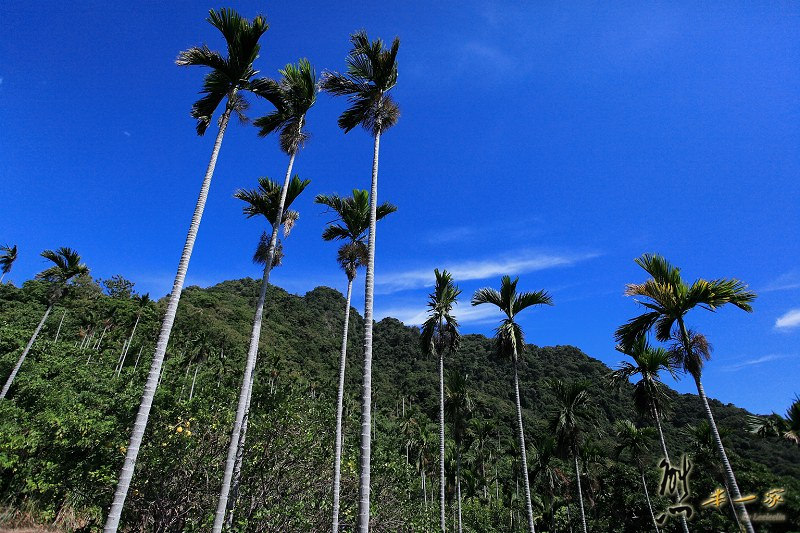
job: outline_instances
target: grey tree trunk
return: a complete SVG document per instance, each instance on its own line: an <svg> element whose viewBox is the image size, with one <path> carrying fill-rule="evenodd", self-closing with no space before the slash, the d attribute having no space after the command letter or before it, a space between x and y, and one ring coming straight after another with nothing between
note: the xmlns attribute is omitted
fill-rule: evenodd
<svg viewBox="0 0 800 533"><path fill-rule="evenodd" d="M646 482L643 469L640 472L644 491L649 511L651 515L655 529L656 533L660 533L655 517L651 502L647 488Z"/></svg>
<svg viewBox="0 0 800 533"><path fill-rule="evenodd" d="M102 342L107 331L109 327L110 326L106 325L103 330L100 337L97 342L94 346L94 349L99 351Z"/></svg>
<svg viewBox="0 0 800 533"><path fill-rule="evenodd" d="M57 342L59 337L60 333L63 323L66 313L66 309L64 309L61 320L60 320L56 335L54 341L55 342Z"/></svg>
<svg viewBox="0 0 800 533"><path fill-rule="evenodd" d="M340 488L341 472L342 434L343 401L345 382L346 360L348 332L353 280L348 278L346 304L340 362L339 380L337 398L337 408L335 438L334 476L333 485L333 512L332 529L333 533L338 533L339 528Z"/></svg>
<svg viewBox="0 0 800 533"><path fill-rule="evenodd" d="M143 347L144 346L140 346L140 349L138 353L137 358L135 362L134 371L135 372L138 367L138 363L140 359L141 354Z"/></svg>
<svg viewBox="0 0 800 533"><path fill-rule="evenodd" d="M43 316L37 326L33 334L17 362L10 375L7 379L0 393L0 400L5 398L18 372L48 317L54 305L52 302L47 308Z"/></svg>
<svg viewBox="0 0 800 533"><path fill-rule="evenodd" d="M523 477L526 500L526 509L530 533L535 533L531 496L527 465L527 458L522 417L521 403L519 389L519 384L517 364L517 354L515 347L513 356L515 397L517 413L517 426L519 442L521 452Z"/></svg>
<svg viewBox="0 0 800 533"><path fill-rule="evenodd" d="M456 474L457 480L457 494L458 528L458 532L462 533L463 530L462 525L462 519L461 496L461 479L460 475L461 471L461 457L460 444L457 443L458 450L457 451L457 470Z"/></svg>
<svg viewBox="0 0 800 533"><path fill-rule="evenodd" d="M247 404L238 446L228 502L224 527L230 529L233 525L234 515L239 493L241 474L245 449L246 434L249 426L249 418L252 392ZM254 369L251 375L249 387L251 391L256 373Z"/></svg>
<svg viewBox="0 0 800 533"><path fill-rule="evenodd" d="M575 465L576 476L578 496L580 507L581 516L583 529L584 533L588 533L583 502L580 475L577 450L574 450L573 453Z"/></svg>
<svg viewBox="0 0 800 533"><path fill-rule="evenodd" d="M224 524L233 474L238 450L240 446L244 446L243 422L250 403L251 389L251 377L256 364L262 324L264 304L277 241L278 232L282 221L283 211L295 156L294 152L290 157L288 166L281 192L281 196L269 245L267 261L264 267L261 290L254 319L250 343L234 425L231 436L221 490L212 531L216 533L220 533Z"/></svg>
<svg viewBox="0 0 800 533"><path fill-rule="evenodd" d="M733 497L733 500L741 500L741 494L732 469L723 445L699 375L694 377L699 396L700 396L711 431L714 443L721 461L723 465L729 491ZM747 533L755 533L745 506L741 501L739 501L734 505L739 513L739 523L744 526ZM678 318L678 323L685 352L688 354L693 353L689 344L689 336L682 318Z"/></svg>
<svg viewBox="0 0 800 533"><path fill-rule="evenodd" d="M130 336L126 344L123 348L121 359L117 373L117 376L119 376L121 372L126 357L129 349L131 345L134 335L140 319L141 314L138 314L133 328Z"/></svg>
<svg viewBox="0 0 800 533"><path fill-rule="evenodd" d="M670 461L664 436L662 428L660 421L660 414L657 408L653 404L651 407L653 416L656 424L657 429L659 434L660 442L664 456L667 461ZM684 533L689 533L688 522L685 515L681 514L681 526Z"/></svg>
<svg viewBox="0 0 800 533"><path fill-rule="evenodd" d="M358 529L360 533L368 533L370 525L371 439L370 431L371 427L371 395L373 324L374 272L376 237L376 220L379 150L381 133L379 129L374 138L374 147L370 202L370 226L368 240L368 259L365 278L365 302L364 319L365 325L364 348L364 363L362 387L362 408L361 425L359 509Z"/></svg>
<svg viewBox="0 0 800 533"><path fill-rule="evenodd" d="M118 528L123 507L134 472L136 461L147 424L153 400L160 377L165 354L173 325L186 274L208 194L212 178L225 130L229 120L231 109L229 104L221 118L219 130L214 145L211 157L200 191L178 267L156 348L140 405L136 418L110 511L104 527L105 533L115 533Z"/></svg>
<svg viewBox="0 0 800 533"><path fill-rule="evenodd" d="M439 418L440 426L439 430L440 434L440 489L440 526L442 532L446 531L445 516L445 435L444 426L445 422L444 417L444 392L443 363L444 357L441 353L439 356L439 383L440 387Z"/></svg>
<svg viewBox="0 0 800 533"><path fill-rule="evenodd" d="M196 366L190 390L188 401L191 401L193 397L193 392L194 392L197 375L199 368L200 363L197 363Z"/></svg>
<svg viewBox="0 0 800 533"><path fill-rule="evenodd" d="M718 431L713 415L700 379L696 376L695 380L698 392L703 404L704 410L710 426L714 443L723 466L728 488L738 512L738 520L748 533L755 533L745 506L741 501L736 502L736 500L741 500L741 494L732 469L720 437Z"/></svg>

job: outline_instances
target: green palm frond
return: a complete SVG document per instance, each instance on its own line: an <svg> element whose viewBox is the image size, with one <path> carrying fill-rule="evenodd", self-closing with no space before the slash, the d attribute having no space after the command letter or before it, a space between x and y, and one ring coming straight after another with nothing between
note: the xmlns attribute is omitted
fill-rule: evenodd
<svg viewBox="0 0 800 533"><path fill-rule="evenodd" d="M337 261L346 274L350 282L356 278L357 269L366 266L368 259L368 250L366 244L361 241L357 240L346 243L340 247L337 253Z"/></svg>
<svg viewBox="0 0 800 533"><path fill-rule="evenodd" d="M685 339L678 333L673 336L669 351L675 363L681 365L684 371L691 375L696 379L700 379L705 361L711 360L711 353L713 348L704 335L691 330L687 330Z"/></svg>
<svg viewBox="0 0 800 533"><path fill-rule="evenodd" d="M462 291L455 285L451 274L445 270L441 271L435 268L434 272L436 280L433 292L429 296L428 306L430 314L422 326L420 338L420 345L423 352L430 355L441 355L448 351L453 352L457 350L460 342L459 326L457 320L452 314L452 308L457 303L457 299Z"/></svg>
<svg viewBox="0 0 800 533"><path fill-rule="evenodd" d="M18 257L18 250L17 245L5 245L0 247L0 270L4 274L9 273L14 263Z"/></svg>
<svg viewBox="0 0 800 533"><path fill-rule="evenodd" d="M198 135L203 135L207 129L214 113L224 98L229 97L228 110L235 110L242 119L245 106L240 99L235 99L236 92L242 90L249 90L251 79L258 73L253 68L253 63L258 56L259 48L258 40L269 29L266 20L260 15L255 17L252 22L242 17L232 9L222 9L218 11L211 10L207 21L222 33L227 43L227 58L203 45L180 52L176 60L177 66L201 66L213 69L204 78L203 86L200 92L204 95L192 105L191 116L197 120L196 128Z"/></svg>
<svg viewBox="0 0 800 533"><path fill-rule="evenodd" d="M538 305L553 305L552 297L544 290L533 292L528 292L517 294L512 305L512 314L515 315L521 311L531 306Z"/></svg>
<svg viewBox="0 0 800 533"><path fill-rule="evenodd" d="M350 107L338 118L339 127L348 132L360 125L375 135L392 127L399 118L399 108L388 92L394 87L397 81L397 55L399 48L399 39L395 38L387 50L382 40L370 41L363 29L351 36L352 47L346 59L347 73L324 72L321 85L322 89L336 96L347 96Z"/></svg>
<svg viewBox="0 0 800 533"><path fill-rule="evenodd" d="M583 427L587 422L585 418L589 401L589 384L588 380L568 381L557 379L551 379L546 382L556 400L555 409L551 421L550 428L555 436L560 454L564 456L576 452L582 436Z"/></svg>
<svg viewBox="0 0 800 533"><path fill-rule="evenodd" d="M501 310L503 310L503 301L500 292L492 288L483 288L476 291L472 297L471 304L474 306L487 303L495 305Z"/></svg>
<svg viewBox="0 0 800 533"><path fill-rule="evenodd" d="M56 250L46 250L41 253L41 256L53 262L53 266L37 274L35 278L44 280L53 284L51 299L54 300L58 298L62 295L68 284L73 278L88 274L89 270L87 266L81 262L81 258L77 251L67 247L61 247Z"/></svg>
<svg viewBox="0 0 800 533"><path fill-rule="evenodd" d="M247 203L242 212L249 218L256 216L263 216L274 226L276 222L281 193L281 185L265 176L258 179L259 185L257 189L240 189L235 192L234 197ZM288 208L310 183L310 180L302 180L295 174L290 181L286 193L281 223L290 229L300 215Z"/></svg>
<svg viewBox="0 0 800 533"><path fill-rule="evenodd" d="M331 195L318 194L315 199L315 203L327 206L329 211L336 213L336 218L330 222L323 233L323 240L348 239L352 241L363 240L369 228L370 206L368 192L364 190L354 189L351 197L341 197L335 194ZM386 202L376 207L376 220L380 220L397 210L397 207L390 203Z"/></svg>
<svg viewBox="0 0 800 533"><path fill-rule="evenodd" d="M315 71L307 59L300 59L297 65L289 64L279 71L282 77L278 81L267 79L256 80L250 86L253 92L267 100L275 106L274 111L254 121L254 125L259 128L259 135L263 137L278 132L281 149L289 155L295 154L308 139L308 133L303 130L306 115L309 109L315 104L318 87Z"/></svg>

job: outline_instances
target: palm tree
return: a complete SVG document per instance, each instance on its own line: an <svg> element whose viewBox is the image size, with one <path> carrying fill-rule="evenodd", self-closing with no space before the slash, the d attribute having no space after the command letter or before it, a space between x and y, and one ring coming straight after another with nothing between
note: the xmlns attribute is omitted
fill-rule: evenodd
<svg viewBox="0 0 800 533"><path fill-rule="evenodd" d="M194 103L191 114L197 121L196 128L198 135L203 135L220 103L226 98L225 108L219 120L219 129L199 195L180 260L142 398L136 418L110 511L105 526L106 532L116 532L132 477L157 386L189 263L225 130L232 112L236 112L241 118L247 104L240 91L251 90L252 79L258 72L252 67L260 49L258 41L268 28L267 20L259 14L250 22L230 8L209 12L208 22L222 33L227 43L227 58L205 46L193 47L180 53L175 63L180 66L204 66L212 69L205 77L201 92L205 95Z"/></svg>
<svg viewBox="0 0 800 533"><path fill-rule="evenodd" d="M619 344L616 349L632 358L634 363L627 361L621 362L619 368L611 373L610 381L619 388L635 375L642 376L634 385L633 395L634 405L638 413L651 419L655 422L659 437L661 448L665 458L669 461L669 456L661 424L665 409L670 401L666 386L659 377L659 372L665 370L675 377L675 363L669 351L659 347L651 347L647 341L646 336L641 336L635 340L631 346L625 347ZM688 523L685 515L681 513L681 524L684 532L689 533Z"/></svg>
<svg viewBox="0 0 800 533"><path fill-rule="evenodd" d="M300 215L288 208L309 184L311 180L301 180L296 174L291 180L287 177L282 187L268 178L259 178L259 188L251 190L239 189L234 196L246 203L243 212L249 218L263 215L272 226L272 233L266 260L264 265L261 289L257 305L251 337L234 424L229 445L222 485L214 522L213 531L220 532L225 523L226 511L232 515L238 488L238 477L234 480L237 458L243 455L252 390L253 373L257 360L264 306L270 273L274 262L278 231L283 224L285 238ZM229 501L232 486L233 498Z"/></svg>
<svg viewBox="0 0 800 533"><path fill-rule="evenodd" d="M514 374L515 397L517 412L517 428L521 457L526 499L526 507L530 532L535 532L529 480L527 462L519 387L518 370L518 356L524 349L524 338L522 329L515 319L517 314L526 308L537 305L552 305L552 299L548 293L543 290L532 292L517 293L516 288L518 281L518 277L513 280L508 276L503 276L500 291L490 288L484 288L475 292L471 302L473 306L488 303L497 306L506 316L496 330L496 343L498 356L512 358Z"/></svg>
<svg viewBox="0 0 800 533"><path fill-rule="evenodd" d="M453 438L456 448L456 478L458 521L458 532L462 533L461 488L461 453L473 406L468 387L468 376L458 371L449 371L447 377L445 392L446 399L445 408L447 416L451 421L453 432Z"/></svg>
<svg viewBox="0 0 800 533"><path fill-rule="evenodd" d="M796 396L794 401L787 410L785 418L776 413L763 417L750 415L749 419L752 432L764 437L776 436L787 440L795 444L800 445L800 396Z"/></svg>
<svg viewBox="0 0 800 533"><path fill-rule="evenodd" d="M18 259L18 254L17 245L10 246L6 245L0 247L0 270L1 274L0 279L1 284L5 275L10 272L14 262Z"/></svg>
<svg viewBox="0 0 800 533"><path fill-rule="evenodd" d="M553 523L555 516L555 505L556 495L560 486L564 483L565 477L558 467L554 464L557 453L557 444L555 438L551 435L544 435L539 438L531 448L531 455L533 467L532 476L535 481L541 474L542 480L541 480L546 492L546 497L545 504L549 506L551 518L551 531L553 528Z"/></svg>
<svg viewBox="0 0 800 533"><path fill-rule="evenodd" d="M365 31L360 31L350 36L352 47L346 59L348 68L346 73L326 72L322 82L322 89L336 96L346 96L351 106L339 116L338 125L346 133L360 125L372 134L374 138L372 177L370 193L370 218L367 261L365 279L365 310L364 361L362 403L359 508L359 532L365 533L369 530L370 506L371 406L372 348L375 242L377 214L377 188L380 136L399 120L399 109L389 93L397 82L397 67L396 58L399 47L399 39L395 38L390 48L386 49L381 39L370 42Z"/></svg>
<svg viewBox="0 0 800 533"><path fill-rule="evenodd" d="M568 382L558 379L549 380L549 385L554 394L556 402L556 409L551 424L551 428L556 439L557 450L562 457L566 458L573 457L575 469L577 489L582 521L583 531L587 533L587 529L581 485L581 476L578 462L583 435L582 420L585 416L589 398L588 392L589 382L585 380Z"/></svg>
<svg viewBox="0 0 800 533"><path fill-rule="evenodd" d="M351 197L342 198L337 195L317 195L315 202L326 206L336 214L337 218L326 227L322 236L325 241L340 240L347 241L338 250L337 261L346 274L348 281L344 322L340 360L339 382L338 386L333 489L333 522L332 529L334 533L338 532L339 512L343 401L345 377L347 342L352 291L352 285L359 267L365 266L368 262L368 250L364 239L370 223L370 209L368 191L353 189ZM386 202L377 207L376 220L379 220L398 209L393 205Z"/></svg>
<svg viewBox="0 0 800 533"><path fill-rule="evenodd" d="M439 269L434 270L436 280L434 290L429 296L428 306L429 310L429 316L423 324L420 337L420 343L423 353L437 357L439 362L439 382L440 388L439 403L440 467L440 529L445 532L445 430L445 411L444 356L446 352L454 353L458 348L460 340L457 320L452 314L452 308L456 303L461 291L453 282L452 275L444 269L440 274Z"/></svg>
<svg viewBox="0 0 800 533"><path fill-rule="evenodd" d="M679 269L659 255L645 254L634 261L652 277L643 283L626 285L626 296L641 296L646 300L638 302L649 310L645 313L632 319L616 330L615 337L624 346L629 346L651 329L655 330L656 338L661 342L674 341L672 350L685 370L693 376L713 435L718 454L725 470L727 482L734 500L738 500L736 507L748 533L754 532L747 510L741 500L741 495L732 469L718 432L701 380L702 364L710 355L708 344L702 335L691 336L685 324L685 315L697 306L713 312L728 303L747 312L752 312L751 302L756 298L756 294L748 290L744 283L736 279L718 279L712 280L698 279L690 285L683 280Z"/></svg>
<svg viewBox="0 0 800 533"><path fill-rule="evenodd" d="M483 418L473 418L470 422L470 426L469 430L472 441L472 445L476 448L476 453L479 461L480 475L481 481L483 485L483 496L485 500L489 497L488 488L486 466L486 452L487 444L494 434L495 426L491 421Z"/></svg>
<svg viewBox="0 0 800 533"><path fill-rule="evenodd" d="M46 250L41 253L42 257L54 263L53 266L37 274L37 278L50 283L50 288L47 308L11 373L0 392L0 400L5 398L18 372L56 302L60 299L68 288L70 280L77 276L90 272L85 264L81 263L81 258L77 252L67 247L62 247L56 250Z"/></svg>
<svg viewBox="0 0 800 533"><path fill-rule="evenodd" d="M655 431L654 427L637 428L635 424L628 420L621 420L616 423L615 428L616 445L615 450L615 457L618 461L622 453L627 451L630 455L640 475L644 492L656 533L659 532L648 491L644 471L644 458L647 454L649 450L649 441L655 436Z"/></svg>

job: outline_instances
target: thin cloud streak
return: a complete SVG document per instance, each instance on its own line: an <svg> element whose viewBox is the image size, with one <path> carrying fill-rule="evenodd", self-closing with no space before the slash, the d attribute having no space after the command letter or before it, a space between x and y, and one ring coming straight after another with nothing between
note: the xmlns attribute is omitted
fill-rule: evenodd
<svg viewBox="0 0 800 533"><path fill-rule="evenodd" d="M790 271L779 276L760 290L760 292L769 292L795 289L800 288L800 274L796 271Z"/></svg>
<svg viewBox="0 0 800 533"><path fill-rule="evenodd" d="M791 354L769 354L767 355L747 360L727 366L722 368L723 371L730 372L740 370L752 366L793 357Z"/></svg>
<svg viewBox="0 0 800 533"><path fill-rule="evenodd" d="M473 307L468 304L460 304L456 303L452 309L452 313L456 318L460 324L482 324L499 322L502 317L501 312L496 308L492 306L479 306ZM424 305L417 306L399 307L390 308L377 312L376 315L382 318L389 317L395 318L407 325L413 325L420 326L427 319L428 311Z"/></svg>
<svg viewBox="0 0 800 533"><path fill-rule="evenodd" d="M775 323L775 329L784 330L788 330L800 327L800 309L791 309L777 319Z"/></svg>
<svg viewBox="0 0 800 533"><path fill-rule="evenodd" d="M485 279L505 275L516 275L553 268L571 266L578 262L598 257L599 253L570 254L522 253L513 259L470 261L451 263L444 261L439 266L449 271L457 282ZM376 278L376 294L388 294L406 290L432 286L434 280L433 267L383 274Z"/></svg>

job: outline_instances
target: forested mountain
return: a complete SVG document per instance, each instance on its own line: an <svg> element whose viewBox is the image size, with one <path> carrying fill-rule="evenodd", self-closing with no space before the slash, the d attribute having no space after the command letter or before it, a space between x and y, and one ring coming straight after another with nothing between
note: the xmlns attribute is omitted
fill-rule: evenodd
<svg viewBox="0 0 800 533"><path fill-rule="evenodd" d="M151 358L165 301L149 302L134 297L131 284L118 277L99 284L84 275L53 310L0 409L0 527L50 524L56 530L100 531L110 502ZM301 297L272 286L268 292L235 528L241 531L324 531L329 529L338 365L345 298L335 290L321 286ZM131 531L208 531L213 519L259 288L257 280L241 279L206 288L188 287L184 291L143 447L123 517L123 529ZM537 531L578 531L575 473L568 461L544 453L555 402L548 379L588 380L590 397L581 465L589 531L654 531L635 465L615 453L615 421L636 418L629 387L616 391L608 386L609 368L572 346L528 347L520 361L520 385ZM435 531L438 526L437 360L421 355L418 329L387 317L374 328L372 497L373 531ZM469 437L463 445L462 490L465 531L522 531L526 529L514 432L515 414L511 364L494 356L494 340L468 334L446 366L465 374L472 405ZM784 503L772 511L786 514L787 522L755 525L760 532L800 530L800 448L786 441L763 439L749 433L746 410L712 401L712 406L743 493L758 496L748 507L751 513L767 512L761 501L767 489L784 488ZM696 395L671 393L672 402L664 427L671 455L689 454L695 465L689 481L695 514L689 524L693 531L736 531L730 507L700 507L723 479L703 431L703 409ZM46 284L33 280L19 288L0 283L0 377L7 377L47 306ZM342 469L341 528L352 531L357 516L360 357L348 357ZM654 441L645 462L648 487L657 514L669 504L658 494L660 453ZM363 318L352 311L348 352L356 355L363 349ZM447 493L451 503L455 495L455 445L448 425ZM448 528L454 528L455 504L448 506ZM678 531L674 518L661 530Z"/></svg>

